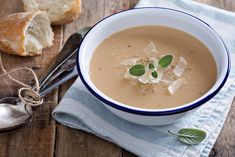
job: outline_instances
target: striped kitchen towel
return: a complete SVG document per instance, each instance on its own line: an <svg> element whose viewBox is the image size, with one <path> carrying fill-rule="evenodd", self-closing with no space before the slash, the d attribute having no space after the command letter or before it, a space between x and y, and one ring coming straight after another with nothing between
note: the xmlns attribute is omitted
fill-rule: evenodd
<svg viewBox="0 0 235 157"><path fill-rule="evenodd" d="M235 93L235 69L234 63L232 70L227 82L220 92L211 100L194 112L183 119L179 122L171 125L159 127L151 127L134 124L121 119L114 115L101 104L98 100L93 97L78 78L72 86L67 92L59 104L55 109L52 114L55 120L69 127L82 130L89 132L114 143L139 156L154 157L195 157L200 156L204 157L208 156L212 147L215 142L227 116ZM188 12L206 21L223 37L227 44L230 51L231 52L235 53L235 27L235 14L230 12L218 9L187 0L142 0L137 5L137 7L145 6L155 6L168 7ZM206 131L208 136L201 144L193 146L188 146L179 142L176 138L168 134L166 130L171 130L177 132L180 128L184 128L186 127L193 127L202 129ZM233 53L232 55L232 60L235 60Z"/></svg>

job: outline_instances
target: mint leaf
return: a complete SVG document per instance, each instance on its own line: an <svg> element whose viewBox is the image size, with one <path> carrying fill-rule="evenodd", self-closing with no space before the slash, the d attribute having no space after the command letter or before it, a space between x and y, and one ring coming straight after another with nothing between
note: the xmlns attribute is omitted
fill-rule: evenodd
<svg viewBox="0 0 235 157"><path fill-rule="evenodd" d="M129 73L134 76L140 76L144 75L145 71L145 66L141 64L137 64L133 66L129 69Z"/></svg>
<svg viewBox="0 0 235 157"><path fill-rule="evenodd" d="M158 75L157 71L153 71L151 74L155 79L156 77L157 79Z"/></svg>
<svg viewBox="0 0 235 157"><path fill-rule="evenodd" d="M159 66L163 68L168 66L172 61L173 60L173 56L171 55L166 55L161 58L160 59L158 63Z"/></svg>
<svg viewBox="0 0 235 157"><path fill-rule="evenodd" d="M153 70L155 67L151 62L148 66L150 70Z"/></svg>
<svg viewBox="0 0 235 157"><path fill-rule="evenodd" d="M178 136L178 140L183 143L190 145L193 145L201 143L206 137L206 132L202 130L198 129L190 128L184 128L178 131L180 132L177 133L172 133L169 129L168 131L170 134Z"/></svg>

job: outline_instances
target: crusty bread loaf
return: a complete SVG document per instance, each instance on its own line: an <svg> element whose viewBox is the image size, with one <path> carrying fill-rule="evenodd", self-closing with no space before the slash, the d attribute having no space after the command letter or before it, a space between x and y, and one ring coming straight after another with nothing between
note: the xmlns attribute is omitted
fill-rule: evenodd
<svg viewBox="0 0 235 157"><path fill-rule="evenodd" d="M52 29L50 25L50 21L46 13L39 11L35 12L23 12L19 13L11 14L0 19L0 49L5 52L9 54L13 54L23 56L32 56L41 54L43 48L51 46L52 44L54 33L53 35Z"/></svg>
<svg viewBox="0 0 235 157"><path fill-rule="evenodd" d="M57 25L70 23L78 18L81 12L81 0L23 0L24 6L24 10L27 11L34 11L39 10L47 12L52 24L53 25Z"/></svg>

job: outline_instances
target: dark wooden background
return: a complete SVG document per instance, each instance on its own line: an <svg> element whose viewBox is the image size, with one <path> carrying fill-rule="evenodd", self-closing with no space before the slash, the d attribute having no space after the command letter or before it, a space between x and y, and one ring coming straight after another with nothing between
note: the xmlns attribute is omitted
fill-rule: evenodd
<svg viewBox="0 0 235 157"><path fill-rule="evenodd" d="M130 157L134 155L112 143L103 140L91 134L82 131L71 129L55 122L51 115L51 113L73 81L73 79L47 96L46 97L44 105L39 108L30 126L20 131L9 134L0 134L0 157L69 157L94 157L98 156L103 157ZM45 50L42 56L40 56L29 58L23 58L2 54L3 61L5 66L8 70L18 67L25 66L32 67L37 73L40 76L59 51L63 44L70 34L82 27L94 24L101 19L106 16L121 10L132 8L138 0L83 0L83 6L81 18L70 24L62 26L53 27L55 34L54 46ZM213 149L210 156L223 157L235 157L235 103L233 103L232 108ZM12 13L22 11L22 5L21 0L0 0L0 17ZM235 0L196 0L196 1L232 11L235 11ZM6 89L1 89L0 94L4 94Z"/></svg>

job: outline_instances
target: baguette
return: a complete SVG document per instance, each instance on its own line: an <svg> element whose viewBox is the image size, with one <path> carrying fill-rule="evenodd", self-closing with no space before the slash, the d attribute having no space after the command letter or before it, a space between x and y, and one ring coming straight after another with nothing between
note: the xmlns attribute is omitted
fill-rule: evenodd
<svg viewBox="0 0 235 157"><path fill-rule="evenodd" d="M23 0L24 8L25 11L35 11L39 10L47 12L52 24L53 25L57 25L66 24L71 22L75 20L80 16L81 10L81 0Z"/></svg>
<svg viewBox="0 0 235 157"><path fill-rule="evenodd" d="M35 12L24 12L12 14L9 15L4 17L5 18L0 19L0 49L6 53L11 54L22 56L32 56L41 54L43 48L50 47L52 44L54 33L53 35L52 29L50 25L50 21L46 13L39 11Z"/></svg>

